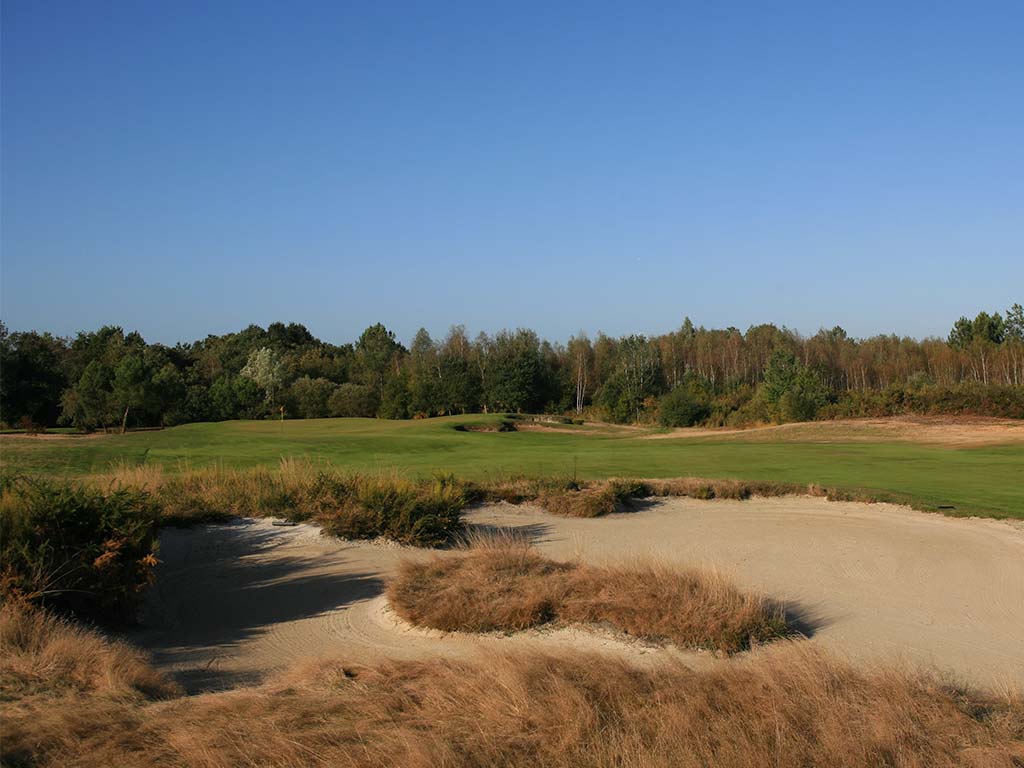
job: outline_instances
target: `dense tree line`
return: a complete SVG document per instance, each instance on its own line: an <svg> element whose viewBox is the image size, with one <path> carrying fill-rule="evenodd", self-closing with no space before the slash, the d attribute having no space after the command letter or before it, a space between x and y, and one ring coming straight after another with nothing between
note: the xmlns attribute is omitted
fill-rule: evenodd
<svg viewBox="0 0 1024 768"><path fill-rule="evenodd" d="M983 313L956 321L947 339L885 336L854 340L839 326L808 337L767 323L741 330L696 328L687 318L679 329L660 336L574 336L565 344L551 343L524 329L468 337L463 326L455 326L440 340L421 328L407 349L381 323L367 328L354 344L334 345L316 339L303 325L276 323L172 347L147 343L138 333L111 326L65 338L37 332L10 332L0 324L0 414L5 425L29 428L66 424L90 431L244 418L358 416L395 419L475 412L583 413L618 422L659 421L667 426L739 424L909 412L972 413L1024 417L1024 310L1016 303L1004 315Z"/></svg>

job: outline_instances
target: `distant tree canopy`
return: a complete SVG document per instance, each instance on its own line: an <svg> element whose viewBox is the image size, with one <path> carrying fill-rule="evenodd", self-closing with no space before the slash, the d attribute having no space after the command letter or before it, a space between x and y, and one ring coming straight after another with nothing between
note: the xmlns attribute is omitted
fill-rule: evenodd
<svg viewBox="0 0 1024 768"><path fill-rule="evenodd" d="M898 413L973 413L1024 417L1024 309L1017 303L1003 313L982 313L955 321L947 339L918 340L892 335L855 340L838 326L807 337L767 323L746 330L696 328L687 317L677 330L658 336L573 336L566 345L548 342L526 328L470 338L462 326L454 326L442 340L420 328L407 350L383 324L371 325L353 344L335 345L318 340L301 324L272 323L172 347L148 343L139 335L111 325L67 339L39 332L10 332L0 323L0 419L8 426L34 427L67 424L86 430L172 425L190 422L286 415L289 419L340 416L407 418L479 412L573 412L618 422L659 422L665 426L720 425Z"/></svg>

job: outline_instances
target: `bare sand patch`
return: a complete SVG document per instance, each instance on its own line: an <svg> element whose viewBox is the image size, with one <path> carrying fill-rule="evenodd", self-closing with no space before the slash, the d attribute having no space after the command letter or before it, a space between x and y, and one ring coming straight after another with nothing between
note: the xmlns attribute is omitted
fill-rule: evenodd
<svg viewBox="0 0 1024 768"><path fill-rule="evenodd" d="M555 517L530 507L495 504L468 511L467 521L485 531L512 528L532 538L541 551L560 560L578 557L588 562L613 562L636 557L720 569L740 584L798 606L812 643L856 660L904 660L953 672L960 680L987 687L1024 683L1024 525L989 520L944 518L890 505L832 502L813 498L787 497L741 501L676 498L650 504L642 511L589 519ZM143 629L132 638L154 653L155 661L193 691L258 681L306 656L342 656L350 663L370 663L382 659L463 658L485 649L590 649L649 665L672 657L692 666L710 663L710 656L626 641L620 635L573 628L480 636L419 630L400 621L389 609L383 596L385 581L404 557L428 556L424 551L391 545L345 542L324 537L311 525L277 529L264 520L244 520L231 524L164 531L157 585L148 596Z"/></svg>

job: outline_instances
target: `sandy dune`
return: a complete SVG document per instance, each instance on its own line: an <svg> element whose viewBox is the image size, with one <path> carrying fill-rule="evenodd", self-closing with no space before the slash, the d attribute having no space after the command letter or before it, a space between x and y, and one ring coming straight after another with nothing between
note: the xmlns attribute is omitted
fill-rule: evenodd
<svg viewBox="0 0 1024 768"><path fill-rule="evenodd" d="M672 499L637 512L598 519L557 518L528 507L494 505L470 511L468 521L481 528L515 528L532 537L543 550L556 557L595 560L650 556L674 562L720 568L744 585L792 602L813 642L857 659L903 659L952 672L958 679L979 685L1024 684L1024 529L1018 524L987 520L963 520L919 513L893 506L829 502L808 497L744 501ZM425 556L420 550L368 543L355 544L322 537L314 527L274 528L267 521L247 520L228 525L164 531L157 584L148 597L142 630L132 638L152 651L158 664L171 670L193 691L256 681L306 655L335 655L357 663L384 657L404 659L439 654L464 656L488 647L574 647L627 656L645 665L671 655L693 664L707 663L709 656L641 645L608 633L579 630L536 631L510 636L447 635L411 628L392 615L382 595L384 580L400 558Z"/></svg>

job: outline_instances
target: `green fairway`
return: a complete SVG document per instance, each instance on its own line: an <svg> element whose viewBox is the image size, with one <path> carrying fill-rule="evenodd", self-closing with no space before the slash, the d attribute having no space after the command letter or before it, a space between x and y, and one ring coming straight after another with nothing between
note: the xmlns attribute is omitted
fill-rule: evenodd
<svg viewBox="0 0 1024 768"><path fill-rule="evenodd" d="M499 417L473 416L414 421L339 419L205 423L124 435L57 438L2 438L4 471L76 476L104 472L117 462L160 464L168 470L217 464L234 468L276 464L282 457L305 457L347 469L395 469L422 475L444 470L472 480L511 474L592 478L615 476L654 477L694 476L803 483L892 494L928 506L953 505L955 514L973 513L1024 518L1024 445L959 448L903 442L814 442L802 431L789 440L752 441L728 435L648 440L637 430L568 428L563 431L476 432L458 431L455 426L471 422L497 424Z"/></svg>

